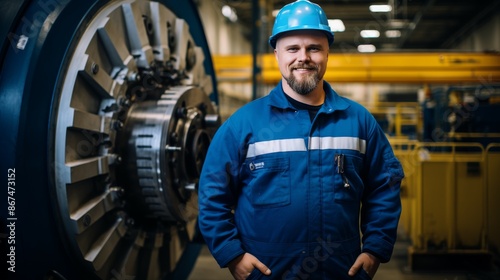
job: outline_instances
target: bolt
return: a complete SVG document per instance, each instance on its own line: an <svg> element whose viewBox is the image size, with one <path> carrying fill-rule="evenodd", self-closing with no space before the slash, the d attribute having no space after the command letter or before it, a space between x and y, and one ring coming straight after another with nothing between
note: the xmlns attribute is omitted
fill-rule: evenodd
<svg viewBox="0 0 500 280"><path fill-rule="evenodd" d="M177 117L182 118L186 117L187 113L187 109L185 107L181 107L177 109L176 114L177 112Z"/></svg>
<svg viewBox="0 0 500 280"><path fill-rule="evenodd" d="M109 154L109 159L110 157L109 164L119 164L123 161L122 160L121 156L120 156L116 154ZM110 182L110 179L109 180Z"/></svg>
<svg viewBox="0 0 500 280"><path fill-rule="evenodd" d="M130 101L129 99L124 97L120 97L119 100L119 105L123 107L129 107L130 105Z"/></svg>
<svg viewBox="0 0 500 280"><path fill-rule="evenodd" d="M131 90L132 94L132 100L135 101L142 101L147 97L147 93L145 89L143 87L137 86L139 87L134 88Z"/></svg>
<svg viewBox="0 0 500 280"><path fill-rule="evenodd" d="M91 224L91 216L88 214L87 214L83 217L83 221L82 221L84 226L87 227Z"/></svg>
<svg viewBox="0 0 500 280"><path fill-rule="evenodd" d="M206 113L207 107L208 107L205 103L201 103L198 107L201 112Z"/></svg>
<svg viewBox="0 0 500 280"><path fill-rule="evenodd" d="M112 129L116 130L117 131L122 129L124 125L123 124L122 122L118 120L114 120L113 122L112 120Z"/></svg>
<svg viewBox="0 0 500 280"><path fill-rule="evenodd" d="M127 80L130 82L136 82L140 80L140 75L136 72L132 72L127 75Z"/></svg>
<svg viewBox="0 0 500 280"><path fill-rule="evenodd" d="M178 139L178 134L176 132L172 132L170 135L170 136L172 140L172 141L176 142Z"/></svg>
<svg viewBox="0 0 500 280"><path fill-rule="evenodd" d="M91 73L95 75L96 74L98 73L99 69L99 65L94 62L93 62L91 66Z"/></svg>

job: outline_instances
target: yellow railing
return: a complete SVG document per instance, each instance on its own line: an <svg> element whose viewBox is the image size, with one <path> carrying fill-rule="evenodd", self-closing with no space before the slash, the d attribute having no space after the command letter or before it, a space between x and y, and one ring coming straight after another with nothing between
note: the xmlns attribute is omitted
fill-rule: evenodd
<svg viewBox="0 0 500 280"><path fill-rule="evenodd" d="M500 256L500 202L500 143L491 143L486 148L486 159L487 171L486 182L487 190L486 194L487 208L487 217L488 225L487 234L488 238L487 240L489 249Z"/></svg>
<svg viewBox="0 0 500 280"><path fill-rule="evenodd" d="M442 253L451 252L465 252L469 253L495 251L500 253L500 203L500 143L489 144L485 149L480 143L427 143L399 138L389 138L395 154L402 164L405 172L405 178L402 184L401 197L403 208L400 225L412 241L412 252L426 253L438 250Z"/></svg>
<svg viewBox="0 0 500 280"><path fill-rule="evenodd" d="M421 109L418 102L377 102L374 106L364 105L371 113L379 119L384 117L387 121L388 125L386 133L399 137L408 136L403 134L403 127L408 126L413 126L416 133L421 132L422 128Z"/></svg>
<svg viewBox="0 0 500 280"><path fill-rule="evenodd" d="M389 140L396 156L402 164L405 176L401 184L401 195L402 211L400 221L400 226L402 230L407 236L411 236L412 230L412 210L414 206L416 177L414 157L415 149L419 142L416 140L410 140L406 138L400 138L390 137Z"/></svg>

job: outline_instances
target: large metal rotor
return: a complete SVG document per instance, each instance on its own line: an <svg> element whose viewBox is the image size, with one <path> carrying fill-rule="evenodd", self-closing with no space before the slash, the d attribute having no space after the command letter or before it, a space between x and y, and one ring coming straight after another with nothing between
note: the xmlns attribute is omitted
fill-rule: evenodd
<svg viewBox="0 0 500 280"><path fill-rule="evenodd" d="M131 212L135 212L136 216L146 221L183 222L193 221L197 215L197 196L196 192L199 174L211 137L211 130L218 125L218 117L208 105L207 97L199 88L188 86L177 86L166 90L159 100L139 102L131 106L123 131L119 136L118 146L122 145L120 154L125 158L124 165L125 169L119 171L117 181L124 185L128 185L127 200L132 203Z"/></svg>
<svg viewBox="0 0 500 280"><path fill-rule="evenodd" d="M211 138L219 125L218 113L209 97L213 90L211 77L207 75L203 65L204 55L191 36L188 23L159 2L137 0L138 1L111 1L96 13L76 42L64 75L55 116L54 143L54 160L55 192L61 224L73 254L80 257L83 265L103 279L132 277L138 279L161 279L172 273L186 246L193 239L197 214L197 186L199 174Z"/></svg>

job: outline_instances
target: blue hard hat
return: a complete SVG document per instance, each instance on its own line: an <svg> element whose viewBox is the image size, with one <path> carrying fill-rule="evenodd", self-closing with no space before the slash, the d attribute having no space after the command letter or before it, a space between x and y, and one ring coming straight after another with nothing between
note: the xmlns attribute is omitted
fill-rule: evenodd
<svg viewBox="0 0 500 280"><path fill-rule="evenodd" d="M318 30L324 32L328 39L329 45L333 43L334 39L334 35L329 26L327 18L322 8L318 5L307 0L298 0L294 2L286 5L279 11L276 17L271 35L269 39L269 43L274 49L276 46L276 41L280 35L286 32L297 30Z"/></svg>

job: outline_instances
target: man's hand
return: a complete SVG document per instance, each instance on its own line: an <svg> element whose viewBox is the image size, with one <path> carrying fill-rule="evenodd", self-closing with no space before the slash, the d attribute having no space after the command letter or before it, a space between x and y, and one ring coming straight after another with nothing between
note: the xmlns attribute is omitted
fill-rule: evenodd
<svg viewBox="0 0 500 280"><path fill-rule="evenodd" d="M262 273L265 275L271 275L271 270L267 266L262 263L254 256L248 253L244 253L233 260L228 264L228 267L235 280L243 280L247 278L254 269L258 269Z"/></svg>
<svg viewBox="0 0 500 280"><path fill-rule="evenodd" d="M348 273L351 277L357 274L359 270L360 269L364 269L370 277L371 278L373 278L378 269L380 262L376 257L368 253L365 252L360 254L353 265L350 269Z"/></svg>

